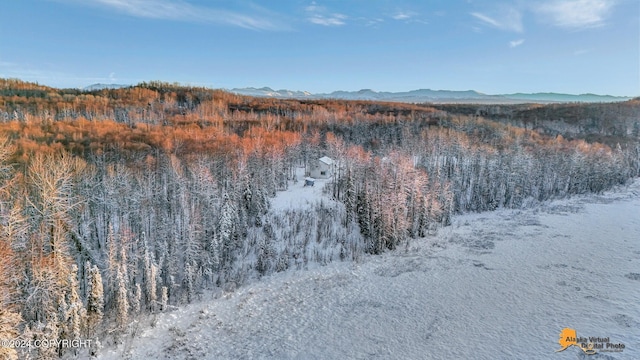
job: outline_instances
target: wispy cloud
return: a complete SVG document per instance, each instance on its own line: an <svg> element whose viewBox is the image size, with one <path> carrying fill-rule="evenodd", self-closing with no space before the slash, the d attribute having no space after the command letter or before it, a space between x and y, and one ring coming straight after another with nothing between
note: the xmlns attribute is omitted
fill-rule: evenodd
<svg viewBox="0 0 640 360"><path fill-rule="evenodd" d="M487 24L491 25L495 27L500 27L503 25L494 19L481 13L473 12L475 13L471 13L471 15L482 21Z"/></svg>
<svg viewBox="0 0 640 360"><path fill-rule="evenodd" d="M360 20L365 26L372 27L377 27L381 24L384 23L384 19L382 18L369 18L361 17L357 19Z"/></svg>
<svg viewBox="0 0 640 360"><path fill-rule="evenodd" d="M414 12L413 12L400 11L390 17L393 19L396 20L407 20L411 18L416 15Z"/></svg>
<svg viewBox="0 0 640 360"><path fill-rule="evenodd" d="M556 26L572 29L579 29L599 27L603 25L612 8L615 4L615 0L549 0L535 7L534 10L541 14Z"/></svg>
<svg viewBox="0 0 640 360"><path fill-rule="evenodd" d="M509 46L512 48L518 47L518 46L522 45L525 41L525 39L517 39L519 40L514 40L509 42Z"/></svg>
<svg viewBox="0 0 640 360"><path fill-rule="evenodd" d="M305 7L305 11L307 12L307 20L312 23L317 25L328 26L340 26L345 25L346 21L349 18L345 15L340 13L332 13L328 11L326 7L318 5L314 0L311 4Z"/></svg>
<svg viewBox="0 0 640 360"><path fill-rule="evenodd" d="M308 12L320 12L325 11L325 8L321 6L317 5L317 4L314 0L310 5L306 6L305 9Z"/></svg>
<svg viewBox="0 0 640 360"><path fill-rule="evenodd" d="M97 6L110 9L136 17L191 22L196 22L213 23L238 27L256 30L282 30L288 28L287 27L268 18L264 15L254 14L255 11L244 13L228 10L212 8L194 5L183 0L57 0L62 2L79 4L87 6Z"/></svg>
<svg viewBox="0 0 640 360"><path fill-rule="evenodd" d="M318 25L329 26L340 26L345 24L346 15L340 14L333 14L329 16L320 15L316 14L317 15L310 16L308 19L310 22Z"/></svg>
<svg viewBox="0 0 640 360"><path fill-rule="evenodd" d="M408 24L412 23L427 24L429 23L421 17L419 13L412 11L400 10L390 16L390 18L397 21L401 21Z"/></svg>
<svg viewBox="0 0 640 360"><path fill-rule="evenodd" d="M491 26L501 30L517 32L523 32L522 16L521 12L514 8L505 8L495 14L488 15L484 13L476 12L469 13L474 17L479 20L485 25Z"/></svg>

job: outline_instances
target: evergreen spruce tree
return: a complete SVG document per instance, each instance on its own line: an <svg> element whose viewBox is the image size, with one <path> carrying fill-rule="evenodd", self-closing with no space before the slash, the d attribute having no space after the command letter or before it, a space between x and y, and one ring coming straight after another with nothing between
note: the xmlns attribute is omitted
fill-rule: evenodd
<svg viewBox="0 0 640 360"><path fill-rule="evenodd" d="M166 311L166 310L168 306L168 288L165 286L164 285L161 289L161 311Z"/></svg>
<svg viewBox="0 0 640 360"><path fill-rule="evenodd" d="M219 239L219 243L222 248L222 266L225 272L225 281L228 279L231 266L233 262L234 252L237 246L236 241L236 235L237 213L235 208L228 194L226 192L223 197L223 202L219 219L217 232Z"/></svg>
<svg viewBox="0 0 640 360"><path fill-rule="evenodd" d="M344 197L344 201L346 213L345 220L345 227L348 227L352 220L353 221L357 206L357 201L355 185L353 177L351 170L348 170L346 175L347 179L347 183Z"/></svg>
<svg viewBox="0 0 640 360"><path fill-rule="evenodd" d="M97 328L102 321L104 308L104 298L102 278L98 267L94 265L94 266L90 268L89 281L90 285L89 294L87 301L87 322L88 332L91 337L94 334Z"/></svg>
<svg viewBox="0 0 640 360"><path fill-rule="evenodd" d="M356 212L358 223L360 227L360 231L365 239L371 239L372 233L371 229L372 229L370 208L366 193L366 187L365 190L359 192L357 197L356 208Z"/></svg>
<svg viewBox="0 0 640 360"><path fill-rule="evenodd" d="M141 308L142 291L141 287L139 283L136 283L134 292L131 304L131 308L133 313L136 314L140 312Z"/></svg>
<svg viewBox="0 0 640 360"><path fill-rule="evenodd" d="M71 267L71 271L69 274L69 289L66 313L66 323L64 324L67 337L72 340L80 339L82 328L86 322L86 311L78 293L78 286L77 275L78 267L74 263Z"/></svg>
<svg viewBox="0 0 640 360"><path fill-rule="evenodd" d="M116 294L116 321L119 327L122 328L128 323L129 309L128 293L127 290L126 281L120 269L118 269L116 275L116 287L117 285Z"/></svg>
<svg viewBox="0 0 640 360"><path fill-rule="evenodd" d="M61 326L59 318L52 313L46 320L46 324L42 330L34 331L34 338L41 341L41 342L61 339ZM38 359L58 359L62 354L60 350L63 350L50 345L49 347L40 347L37 349L38 353ZM61 309L65 305L64 301L61 301Z"/></svg>
<svg viewBox="0 0 640 360"><path fill-rule="evenodd" d="M193 266L187 261L185 265L184 276L184 287L186 294L186 299L187 303L192 303L194 296L194 285L193 281L194 275Z"/></svg>
<svg viewBox="0 0 640 360"><path fill-rule="evenodd" d="M107 232L107 266L106 281L104 285L106 285L105 303L110 309L114 306L112 301L115 297L116 289L116 276L119 265L118 266L117 251L117 246L113 226L109 224Z"/></svg>
<svg viewBox="0 0 640 360"><path fill-rule="evenodd" d="M154 264L151 264L150 269L150 276L148 282L149 300L152 312L155 311L156 307L157 299L157 276L158 278L157 271L158 267Z"/></svg>

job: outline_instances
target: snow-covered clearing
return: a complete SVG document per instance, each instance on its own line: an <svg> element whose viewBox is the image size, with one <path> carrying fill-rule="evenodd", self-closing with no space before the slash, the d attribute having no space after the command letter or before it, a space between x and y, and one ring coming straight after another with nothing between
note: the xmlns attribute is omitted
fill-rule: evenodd
<svg viewBox="0 0 640 360"><path fill-rule="evenodd" d="M440 230L437 236L410 243L408 248L378 256L367 256L359 263L335 263L305 271L290 271L270 276L220 297L209 294L199 302L158 316L153 327L146 319L134 339L116 349L110 348L102 350L102 359L254 359L572 359L586 357L593 359L640 359L640 180L628 188L598 196L593 195L548 203L534 210L505 210L456 217L452 226ZM559 332L566 327L576 329L578 337L610 337L610 342L626 344L623 352L601 352L589 357L575 346L557 354Z"/></svg>
<svg viewBox="0 0 640 360"><path fill-rule="evenodd" d="M305 182L305 170L302 166L295 169L297 181L295 183L291 183L288 189L284 191L278 192L277 196L270 201L272 211L276 211L290 209L294 208L299 209L310 208L321 199L328 202L331 201L328 197L322 195L323 189L326 183L331 181L331 179L315 179L314 186L304 186Z"/></svg>

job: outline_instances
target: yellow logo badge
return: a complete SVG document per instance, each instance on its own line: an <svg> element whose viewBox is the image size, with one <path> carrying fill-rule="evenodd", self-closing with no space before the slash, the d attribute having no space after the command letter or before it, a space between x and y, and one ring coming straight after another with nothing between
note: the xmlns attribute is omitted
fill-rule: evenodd
<svg viewBox="0 0 640 360"><path fill-rule="evenodd" d="M558 352L563 351L567 349L568 347L573 346L577 346L577 342L576 338L577 334L575 329L567 328L565 328L561 331L558 342L560 344L561 348L561 349L555 351Z"/></svg>
<svg viewBox="0 0 640 360"><path fill-rule="evenodd" d="M571 346L575 346L581 349L585 354L590 355L596 354L598 351L609 352L622 352L626 346L622 343L611 343L609 337L578 337L576 330L571 328L563 328L559 336L558 343L562 347L555 352L560 352L565 350Z"/></svg>

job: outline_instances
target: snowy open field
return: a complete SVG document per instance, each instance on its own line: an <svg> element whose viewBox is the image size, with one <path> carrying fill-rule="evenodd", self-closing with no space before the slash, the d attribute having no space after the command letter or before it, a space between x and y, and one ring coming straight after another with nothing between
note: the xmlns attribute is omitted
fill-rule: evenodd
<svg viewBox="0 0 640 360"><path fill-rule="evenodd" d="M359 263L336 263L306 271L292 271L276 274L222 296L205 295L200 302L157 316L153 327L144 319L134 339L117 347L102 350L101 359L464 359L573 359L587 357L575 346L557 354L559 332L566 327L576 329L578 336L610 337L611 343L625 343L624 352L600 352L589 359L640 359L640 180L629 187L599 196L593 195L548 203L534 210L504 210L456 217L452 226L440 230L437 236L410 243L408 248L378 256L367 256ZM289 196L282 200L287 203L296 196Z"/></svg>

